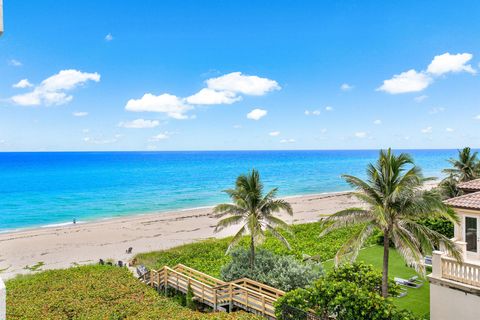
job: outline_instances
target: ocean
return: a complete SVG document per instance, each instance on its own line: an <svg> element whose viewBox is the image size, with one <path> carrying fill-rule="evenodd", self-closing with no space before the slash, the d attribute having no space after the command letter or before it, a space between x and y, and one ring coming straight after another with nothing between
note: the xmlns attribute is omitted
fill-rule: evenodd
<svg viewBox="0 0 480 320"><path fill-rule="evenodd" d="M366 165L378 157L378 150L363 150L359 151L230 151L190 152L44 152L0 153L0 231L26 228L68 224L74 220L81 222L136 214L175 210L214 205L229 200L221 190L232 187L237 176L254 168L259 170L266 189L278 187L280 196L302 195L349 190L349 186L341 178L341 174L351 174L364 177ZM447 159L456 156L456 150L402 150L411 154L426 176L441 177L441 169L448 167Z"/></svg>

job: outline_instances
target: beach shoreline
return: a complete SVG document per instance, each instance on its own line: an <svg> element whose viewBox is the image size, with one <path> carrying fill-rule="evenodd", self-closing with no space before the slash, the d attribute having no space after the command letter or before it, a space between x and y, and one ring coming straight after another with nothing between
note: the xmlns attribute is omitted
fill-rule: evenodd
<svg viewBox="0 0 480 320"><path fill-rule="evenodd" d="M0 276L6 280L20 274L32 273L31 266L42 264L41 270L65 268L77 265L97 263L100 259L111 259L125 262L133 258L136 253L163 250L184 244L207 239L212 237L221 238L233 235L237 230L239 226L233 226L225 229L218 233L213 232L218 219L212 215L212 206L198 208L182 209L166 212L148 213L109 218L81 223L55 226L31 228L8 232L0 233ZM352 191L343 191L304 195L283 197L292 205L294 213L293 217L280 213L279 217L292 224L317 222L323 216L327 216L349 207L357 207L363 205L360 201L351 195ZM426 185L427 189L437 185L437 180ZM133 247L133 254L126 253L126 249Z"/></svg>
<svg viewBox="0 0 480 320"><path fill-rule="evenodd" d="M214 237L220 238L232 235L238 227L227 228L218 233L212 232L218 220L212 216L211 210L213 206L207 207L177 210L171 212L149 213L91 221L75 224L24 229L0 234L0 269L2 278L8 279L20 274L32 273L31 267L37 264L43 264L41 270L65 268L77 265L96 263L100 259L109 259L127 261L137 253L158 250L163 250L180 245ZM291 203L294 210L294 216L279 215L289 223L306 223L318 221L322 215L328 215L347 207L359 205L359 201L350 196L351 191L337 192L284 197ZM128 255L125 251L128 247L133 247L133 253Z"/></svg>

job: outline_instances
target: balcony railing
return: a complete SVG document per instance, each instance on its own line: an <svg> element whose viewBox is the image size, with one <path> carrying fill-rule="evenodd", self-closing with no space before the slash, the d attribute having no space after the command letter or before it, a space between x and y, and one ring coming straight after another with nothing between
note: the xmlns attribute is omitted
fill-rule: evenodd
<svg viewBox="0 0 480 320"><path fill-rule="evenodd" d="M468 285L475 287L480 288L480 263L477 264L465 261L458 261L455 259L446 255L441 251L434 251L432 258L432 272L431 277L439 279L445 279Z"/></svg>

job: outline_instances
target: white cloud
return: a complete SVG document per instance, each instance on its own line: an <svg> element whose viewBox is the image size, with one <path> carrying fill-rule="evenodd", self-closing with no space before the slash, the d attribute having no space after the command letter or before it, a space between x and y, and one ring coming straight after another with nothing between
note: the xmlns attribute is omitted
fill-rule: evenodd
<svg viewBox="0 0 480 320"><path fill-rule="evenodd" d="M233 92L229 91L219 91L212 89L208 88L204 88L195 94L186 98L186 101L191 104L202 105L228 104L230 104L241 100L242 98L238 96Z"/></svg>
<svg viewBox="0 0 480 320"><path fill-rule="evenodd" d="M88 115L88 112L76 111L77 112L73 112L72 115L76 117L84 117Z"/></svg>
<svg viewBox="0 0 480 320"><path fill-rule="evenodd" d="M476 116L473 118L476 120L480 120L480 114Z"/></svg>
<svg viewBox="0 0 480 320"><path fill-rule="evenodd" d="M333 111L333 107L329 106L326 106L325 109L327 111Z"/></svg>
<svg viewBox="0 0 480 320"><path fill-rule="evenodd" d="M233 126L234 129L238 129L242 128L242 126L238 124L234 125Z"/></svg>
<svg viewBox="0 0 480 320"><path fill-rule="evenodd" d="M430 64L426 71L436 76L451 72L455 73L462 72L467 72L473 74L477 73L468 62L473 58L473 54L467 53L451 54L447 52L441 55L436 55Z"/></svg>
<svg viewBox="0 0 480 320"><path fill-rule="evenodd" d="M150 141L160 141L165 140L170 138L170 134L167 132L163 132L165 133L160 133L152 137L151 137Z"/></svg>
<svg viewBox="0 0 480 320"><path fill-rule="evenodd" d="M26 88L31 87L34 85L30 83L28 79L23 79L18 82L12 85L13 88Z"/></svg>
<svg viewBox="0 0 480 320"><path fill-rule="evenodd" d="M326 128L322 128L320 131L321 134L325 134L327 131L327 129Z"/></svg>
<svg viewBox="0 0 480 320"><path fill-rule="evenodd" d="M58 105L66 103L72 100L73 96L66 94L65 92L84 84L89 81L100 82L100 75L97 73L87 73L72 69L67 70L63 70L56 74L42 81L40 85L36 86L31 92L11 97L11 101L16 104L26 106L32 106L44 104L47 105Z"/></svg>
<svg viewBox="0 0 480 320"><path fill-rule="evenodd" d="M376 89L378 91L383 91L392 94L397 94L411 92L418 92L423 90L429 86L432 83L433 79L429 76L423 72L418 72L413 69L410 70L397 75L394 75L392 79L384 80L383 85Z"/></svg>
<svg viewBox="0 0 480 320"><path fill-rule="evenodd" d="M382 124L382 121L379 119L376 120L375 121L374 119L373 124L378 125Z"/></svg>
<svg viewBox="0 0 480 320"><path fill-rule="evenodd" d="M354 87L354 86L347 83L343 83L340 87L341 90L344 91L349 91L353 89Z"/></svg>
<svg viewBox="0 0 480 320"><path fill-rule="evenodd" d="M426 95L421 95L416 97L415 96L414 100L419 103L423 101L429 97Z"/></svg>
<svg viewBox="0 0 480 320"><path fill-rule="evenodd" d="M86 128L87 129L83 129L82 132L85 133L85 134L90 132L90 129Z"/></svg>
<svg viewBox="0 0 480 320"><path fill-rule="evenodd" d="M305 110L304 114L308 116L311 115L315 116L319 116L321 113L321 111L319 110L315 110L311 111L309 110Z"/></svg>
<svg viewBox="0 0 480 320"><path fill-rule="evenodd" d="M355 135L355 137L360 138L365 138L367 137L367 133L365 132L357 132L353 135Z"/></svg>
<svg viewBox="0 0 480 320"><path fill-rule="evenodd" d="M434 107L429 110L429 114L436 114L441 113L445 111L445 108L443 107Z"/></svg>
<svg viewBox="0 0 480 320"><path fill-rule="evenodd" d="M234 72L215 78L208 79L206 82L208 88L218 91L226 91L234 93L239 93L247 95L259 96L275 90L280 90L281 88L277 82L273 80L256 76L243 75L241 72Z"/></svg>
<svg viewBox="0 0 480 320"><path fill-rule="evenodd" d="M280 135L280 131L273 131L268 134L271 136L276 136Z"/></svg>
<svg viewBox="0 0 480 320"><path fill-rule="evenodd" d="M430 126L427 127L422 129L421 128L421 133L425 134L429 134L432 133L433 129L432 131L433 128Z"/></svg>
<svg viewBox="0 0 480 320"><path fill-rule="evenodd" d="M446 130L448 132L453 132L456 131L452 128L447 127Z"/></svg>
<svg viewBox="0 0 480 320"><path fill-rule="evenodd" d="M166 93L156 96L147 92L142 98L138 99L130 99L127 103L125 107L126 111L139 112L153 112L164 113L168 116L175 119L185 119L189 117L185 113L193 108L193 107L185 104L182 99L176 96Z"/></svg>
<svg viewBox="0 0 480 320"><path fill-rule="evenodd" d="M87 143L100 145L105 144L110 144L114 143L118 141L117 137L110 139L98 139L89 137L85 137L84 136L83 141Z"/></svg>
<svg viewBox="0 0 480 320"><path fill-rule="evenodd" d="M119 122L118 126L126 128L142 129L143 128L152 128L156 127L161 123L157 120L156 120L134 119L136 120L134 120L125 122Z"/></svg>
<svg viewBox="0 0 480 320"><path fill-rule="evenodd" d="M291 139L282 139L281 138L280 143L292 143L296 142L296 140L294 139L289 138Z"/></svg>
<svg viewBox="0 0 480 320"><path fill-rule="evenodd" d="M105 41L109 42L113 40L114 39L111 33L109 33L105 36L104 40L105 38Z"/></svg>
<svg viewBox="0 0 480 320"><path fill-rule="evenodd" d="M250 112L247 114L247 118L253 120L259 120L263 117L267 115L268 111L263 109L255 108L257 109L254 109Z"/></svg>
<svg viewBox="0 0 480 320"><path fill-rule="evenodd" d="M12 60L9 60L8 64L12 66L19 67L23 65L21 61L20 63L20 61L15 59L10 59Z"/></svg>
<svg viewBox="0 0 480 320"><path fill-rule="evenodd" d="M444 74L449 73L467 72L472 74L476 74L476 70L469 64L467 64L473 57L471 53L451 54L447 52L441 55L435 56L427 68L427 70L418 72L413 69L394 76L390 79L384 80L383 85L376 89L378 91L383 91L391 94L395 94L411 92L418 92L424 90L434 81L433 77L437 77ZM421 96L415 101L420 102L426 98L426 97Z"/></svg>

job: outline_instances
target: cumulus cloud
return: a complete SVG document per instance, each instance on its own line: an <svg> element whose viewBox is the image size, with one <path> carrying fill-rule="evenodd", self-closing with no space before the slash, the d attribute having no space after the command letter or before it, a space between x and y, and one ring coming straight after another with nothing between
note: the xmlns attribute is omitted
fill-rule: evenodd
<svg viewBox="0 0 480 320"><path fill-rule="evenodd" d="M333 107L329 106L326 106L325 109L327 111L333 111Z"/></svg>
<svg viewBox="0 0 480 320"><path fill-rule="evenodd" d="M150 128L158 127L157 126L161 123L157 120L136 119L131 121L121 122L117 125L120 127L137 129Z"/></svg>
<svg viewBox="0 0 480 320"><path fill-rule="evenodd" d="M33 84L30 83L28 79L23 79L18 82L12 85L13 88L24 88L33 87Z"/></svg>
<svg viewBox="0 0 480 320"><path fill-rule="evenodd" d="M265 116L267 115L268 111L263 109L255 108L257 109L254 109L248 113L247 114L247 118L253 120L259 120Z"/></svg>
<svg viewBox="0 0 480 320"><path fill-rule="evenodd" d="M446 130L448 132L454 132L455 130L453 128L447 127Z"/></svg>
<svg viewBox="0 0 480 320"><path fill-rule="evenodd" d="M375 120L372 122L376 125L378 125L382 124L382 121L379 119Z"/></svg>
<svg viewBox="0 0 480 320"><path fill-rule="evenodd" d="M106 144L110 144L114 143L118 141L119 136L118 135L114 137L116 138L106 139L100 139L89 137L84 137L83 140L86 143L100 145Z"/></svg>
<svg viewBox="0 0 480 320"><path fill-rule="evenodd" d="M429 134L432 133L433 129L431 126L428 126L428 127L421 129L421 133L425 134Z"/></svg>
<svg viewBox="0 0 480 320"><path fill-rule="evenodd" d="M280 131L273 131L268 134L271 136L276 136L280 135Z"/></svg>
<svg viewBox="0 0 480 320"><path fill-rule="evenodd" d="M280 143L292 143L296 142L296 140L291 138L289 139L282 139L281 138Z"/></svg>
<svg viewBox="0 0 480 320"><path fill-rule="evenodd" d="M355 137L360 138L365 138L367 137L367 133L362 131L361 132L357 132L353 135L355 135Z"/></svg>
<svg viewBox="0 0 480 320"><path fill-rule="evenodd" d="M15 59L12 59L8 61L8 64L11 66L19 67L23 65L24 64L20 61Z"/></svg>
<svg viewBox="0 0 480 320"><path fill-rule="evenodd" d="M150 138L150 141L160 141L165 140L170 138L170 134L167 132L163 132L165 133L160 133Z"/></svg>
<svg viewBox="0 0 480 320"><path fill-rule="evenodd" d="M473 118L476 120L480 120L480 114L476 116Z"/></svg>
<svg viewBox="0 0 480 320"><path fill-rule="evenodd" d="M451 72L455 73L462 72L467 72L473 74L477 73L468 62L473 58L473 54L467 53L451 54L447 52L441 55L436 55L430 64L427 69L427 72L437 76L445 74Z"/></svg>
<svg viewBox="0 0 480 320"><path fill-rule="evenodd" d="M395 75L394 75L392 79L384 80L383 85L378 88L377 87L377 91L383 91L392 94L397 94L411 92L418 92L423 90L431 84L433 80L430 76L423 72L418 72L412 68L411 70Z"/></svg>
<svg viewBox="0 0 480 320"><path fill-rule="evenodd" d="M419 103L423 101L429 97L426 95L421 95L416 97L415 96L414 100Z"/></svg>
<svg viewBox="0 0 480 320"><path fill-rule="evenodd" d="M114 39L112 34L110 33L108 33L105 37L105 39L104 37L105 41L109 42L113 40Z"/></svg>
<svg viewBox="0 0 480 320"><path fill-rule="evenodd" d="M309 110L305 110L304 114L308 116L312 115L314 116L318 116L322 113L321 112L320 110L315 110L311 111Z"/></svg>
<svg viewBox="0 0 480 320"><path fill-rule="evenodd" d="M78 111L74 112L71 114L76 117L84 117L88 115L88 112Z"/></svg>
<svg viewBox="0 0 480 320"><path fill-rule="evenodd" d="M127 103L125 107L126 111L139 112L148 112L165 113L169 117L176 119L186 119L189 117L185 114L194 107L188 105L184 103L182 99L174 95L166 93L157 96L147 92L144 96L138 99L130 99Z"/></svg>
<svg viewBox="0 0 480 320"><path fill-rule="evenodd" d="M63 70L56 74L42 81L39 85L34 87L33 91L11 97L11 101L16 104L24 106L33 106L45 104L46 105L57 105L64 104L72 100L74 96L66 94L66 92L84 84L89 81L100 82L100 75L97 73L87 73L72 69L67 70Z"/></svg>
<svg viewBox="0 0 480 320"><path fill-rule="evenodd" d="M229 104L231 104L241 100L242 98L238 96L233 92L229 91L219 91L212 89L208 88L204 88L195 94L191 96L186 98L186 100L189 104L204 105Z"/></svg>
<svg viewBox="0 0 480 320"><path fill-rule="evenodd" d="M251 95L256 96L260 96L272 91L281 89L278 83L274 80L263 78L256 76L245 75L240 72L233 72L219 77L208 79L206 82L208 88L218 91L226 91L239 94Z"/></svg>
<svg viewBox="0 0 480 320"><path fill-rule="evenodd" d="M347 83L343 83L340 87L341 90L344 91L349 91L353 89L354 87L354 86Z"/></svg>
<svg viewBox="0 0 480 320"><path fill-rule="evenodd" d="M393 76L393 78L386 80L384 80L383 85L376 89L379 91L383 91L392 94L396 94L421 91L425 89L434 82L434 78L449 73L453 73L466 72L472 74L476 74L476 70L469 64L467 64L473 57L471 53L451 54L447 52L441 55L435 56L425 71L421 71L419 72L413 69L407 71ZM415 101L420 102L426 98L426 97L421 96Z"/></svg>

